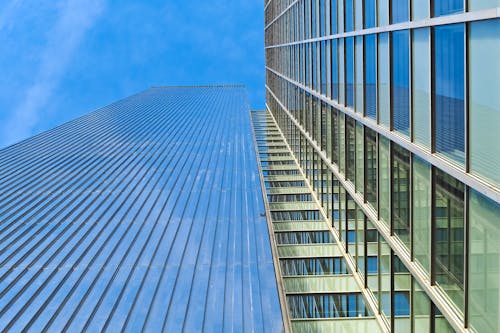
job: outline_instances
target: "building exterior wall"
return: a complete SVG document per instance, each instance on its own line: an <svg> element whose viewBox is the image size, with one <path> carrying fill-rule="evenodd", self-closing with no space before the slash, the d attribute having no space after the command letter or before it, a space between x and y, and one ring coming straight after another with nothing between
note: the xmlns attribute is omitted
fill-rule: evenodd
<svg viewBox="0 0 500 333"><path fill-rule="evenodd" d="M207 86L203 87L156 87L124 99L61 126L0 150L0 332L82 332L169 332L282 331L283 324L267 227L250 122L249 108L245 89L240 86Z"/></svg>
<svg viewBox="0 0 500 333"><path fill-rule="evenodd" d="M345 259L354 262L356 269L380 314L386 318L386 328L394 332L444 332L449 331L498 332L500 327L500 236L500 149L497 132L500 128L500 2L477 0L378 0L270 0L265 2L266 81L267 105L308 180L321 202L323 211L332 225L347 253Z"/></svg>

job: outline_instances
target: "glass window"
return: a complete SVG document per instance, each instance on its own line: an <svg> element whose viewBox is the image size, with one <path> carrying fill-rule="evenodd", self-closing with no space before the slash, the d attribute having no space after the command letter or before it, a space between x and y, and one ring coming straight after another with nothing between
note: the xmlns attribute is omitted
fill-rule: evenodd
<svg viewBox="0 0 500 333"><path fill-rule="evenodd" d="M355 151L356 147L355 136L355 120L347 116L346 119L346 168L345 175L346 173L346 178L354 183L356 167L355 162Z"/></svg>
<svg viewBox="0 0 500 333"><path fill-rule="evenodd" d="M315 258L293 259L280 259L280 263L282 274L285 276L310 275L348 274L347 266L343 258L337 257L333 258Z"/></svg>
<svg viewBox="0 0 500 333"><path fill-rule="evenodd" d="M379 134L379 218L389 225L390 221L390 140Z"/></svg>
<svg viewBox="0 0 500 333"><path fill-rule="evenodd" d="M436 284L440 286L448 295L452 299L459 309L463 309L464 303L464 189L464 185L460 182L447 174L438 169L434 169L434 183L435 189L433 206L434 212L434 226L433 239L435 251L433 266L435 279Z"/></svg>
<svg viewBox="0 0 500 333"><path fill-rule="evenodd" d="M331 43L331 73L332 91L331 95L333 100L337 101L338 103L339 95L338 97L339 89L339 82L338 61L338 44L337 39L333 39Z"/></svg>
<svg viewBox="0 0 500 333"><path fill-rule="evenodd" d="M414 259L418 261L425 269L428 272L430 272L430 243L431 227L430 223L431 219L431 170L430 165L421 159L413 155L412 164L413 162L413 176L412 180L413 198L412 196L413 204L413 235L412 233L413 241Z"/></svg>
<svg viewBox="0 0 500 333"><path fill-rule="evenodd" d="M364 0L364 28L372 28L376 26L376 0Z"/></svg>
<svg viewBox="0 0 500 333"><path fill-rule="evenodd" d="M430 17L430 7L429 0L411 0L412 10L412 19L415 20L419 20L426 19Z"/></svg>
<svg viewBox="0 0 500 333"><path fill-rule="evenodd" d="M363 126L360 122L356 122L356 191L360 193L364 193L364 158L363 145L364 141L363 130Z"/></svg>
<svg viewBox="0 0 500 333"><path fill-rule="evenodd" d="M319 12L320 36L325 36L326 34L326 15L325 8L326 0L319 0Z"/></svg>
<svg viewBox="0 0 500 333"><path fill-rule="evenodd" d="M409 63L410 59L409 30L403 30L401 31L396 31L392 33L392 55L391 59L392 63L392 81L391 90L392 96L391 103L393 115L393 122L394 130L407 135L410 135L410 114L409 103L410 95L409 88L410 90L409 77L410 67Z"/></svg>
<svg viewBox="0 0 500 333"><path fill-rule="evenodd" d="M344 42L344 38L340 38L339 40L338 38L338 52L339 58L338 56L339 70L339 104L345 105L345 63Z"/></svg>
<svg viewBox="0 0 500 333"><path fill-rule="evenodd" d="M339 294L323 294L287 295L287 297L290 313L292 319L299 318L327 318L350 317L359 317L368 316L369 314L368 308L365 307L362 295L359 293L353 293Z"/></svg>
<svg viewBox="0 0 500 333"><path fill-rule="evenodd" d="M498 318L500 295L500 225L498 222L500 214L500 204L493 201L470 189L469 208L470 238L470 251L469 256L470 260L469 275L469 321L472 327L478 332L496 332L500 331L500 327Z"/></svg>
<svg viewBox="0 0 500 333"><path fill-rule="evenodd" d="M412 301L413 323L413 333L430 333L430 318L431 302L429 298L423 289L415 279L412 279L413 287L411 301Z"/></svg>
<svg viewBox="0 0 500 333"><path fill-rule="evenodd" d="M317 10L316 6L317 0L312 0L310 1L311 7L311 33L313 38L316 37L317 37L318 29L317 30L318 23L317 14Z"/></svg>
<svg viewBox="0 0 500 333"><path fill-rule="evenodd" d="M355 0L344 0L345 6L345 32L353 31L354 30L353 11L353 1Z"/></svg>
<svg viewBox="0 0 500 333"><path fill-rule="evenodd" d="M491 8L500 7L500 0L469 0L468 3L468 10L471 11L484 9Z"/></svg>
<svg viewBox="0 0 500 333"><path fill-rule="evenodd" d="M321 88L321 94L326 95L327 87L327 71L326 60L327 62L326 55L326 43L327 42L324 41L320 42L320 51L321 49L320 56L321 56L320 63L320 71L321 85L320 90Z"/></svg>
<svg viewBox="0 0 500 333"><path fill-rule="evenodd" d="M345 39L345 46L346 50L345 54L346 60L345 58L346 70L346 106L354 108L354 37L349 37Z"/></svg>
<svg viewBox="0 0 500 333"><path fill-rule="evenodd" d="M363 60L363 36L357 36L355 40L355 79L356 83L355 94L355 108L356 112L363 113L363 65L364 67Z"/></svg>
<svg viewBox="0 0 500 333"><path fill-rule="evenodd" d="M390 126L390 77L389 54L389 35L386 31L386 33L380 33L379 35L378 62L378 101L379 123L388 127Z"/></svg>
<svg viewBox="0 0 500 333"><path fill-rule="evenodd" d="M408 0L391 0L391 18L392 24L396 23L409 21L409 5Z"/></svg>
<svg viewBox="0 0 500 333"><path fill-rule="evenodd" d="M377 1L378 5L378 26L385 26L389 24L389 0L379 0Z"/></svg>
<svg viewBox="0 0 500 333"><path fill-rule="evenodd" d="M433 1L434 5L433 9L434 17L446 15L459 13L464 11L464 1L462 0L442 0L438 1Z"/></svg>
<svg viewBox="0 0 500 333"><path fill-rule="evenodd" d="M330 5L330 33L332 34L336 34L338 30L337 29L337 0L331 0Z"/></svg>
<svg viewBox="0 0 500 333"><path fill-rule="evenodd" d="M344 32L344 1L342 0L338 0L337 3L337 9L338 17L337 15L338 31L339 33Z"/></svg>
<svg viewBox="0 0 500 333"><path fill-rule="evenodd" d="M500 185L500 173L497 168L500 164L500 146L493 133L498 133L500 121L500 95L498 91L500 84L500 45L499 41L500 31L500 19L495 19L470 23L469 38L469 84L470 154L470 165L472 173L483 177L491 181L496 185Z"/></svg>
<svg viewBox="0 0 500 333"><path fill-rule="evenodd" d="M377 205L377 139L376 141L377 136L376 132L366 126L364 130L365 134L365 174L366 180L365 187L365 195L366 201L370 204L376 209Z"/></svg>
<svg viewBox="0 0 500 333"><path fill-rule="evenodd" d="M363 29L363 0L355 0L355 30L359 30Z"/></svg>
<svg viewBox="0 0 500 333"><path fill-rule="evenodd" d="M377 68L376 70L377 62L377 46L376 33L371 35L366 35L364 48L365 53L364 57L365 65L365 75L364 79L365 83L365 92L364 90L365 98L365 115L375 120L377 116L377 95L376 88Z"/></svg>
<svg viewBox="0 0 500 333"><path fill-rule="evenodd" d="M464 134L465 130L464 121L464 24L454 24L434 28L434 51L435 71L433 96L435 105L435 135L436 151L448 157L457 162L464 163Z"/></svg>
<svg viewBox="0 0 500 333"><path fill-rule="evenodd" d="M410 173L410 153L400 146L393 144L392 147L392 160L393 164L392 171L392 221L394 234L397 235L410 249L410 201L409 187Z"/></svg>
<svg viewBox="0 0 500 333"><path fill-rule="evenodd" d="M412 60L413 64L412 81L413 117L414 141L430 148L430 141L431 133L430 128L431 121L430 98L430 32L430 28L413 29L413 37Z"/></svg>

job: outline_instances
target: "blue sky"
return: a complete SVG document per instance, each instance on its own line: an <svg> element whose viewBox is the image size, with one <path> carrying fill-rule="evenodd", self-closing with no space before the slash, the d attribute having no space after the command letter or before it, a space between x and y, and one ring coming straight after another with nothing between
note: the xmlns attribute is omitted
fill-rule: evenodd
<svg viewBox="0 0 500 333"><path fill-rule="evenodd" d="M9 0L0 2L0 66L3 75L0 84L0 148L11 144L154 85L188 85L226 83L241 83L247 85L251 107L255 109L263 109L264 100L263 1L255 0L75 0L58 1L49 0Z"/></svg>

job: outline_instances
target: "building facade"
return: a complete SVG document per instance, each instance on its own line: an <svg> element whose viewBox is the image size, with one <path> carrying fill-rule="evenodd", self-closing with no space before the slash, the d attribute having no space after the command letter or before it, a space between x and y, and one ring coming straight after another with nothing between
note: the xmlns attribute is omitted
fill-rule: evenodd
<svg viewBox="0 0 500 333"><path fill-rule="evenodd" d="M312 189L311 197L300 199L318 204L317 214L295 207L296 213L273 217L273 226L277 220L325 220L340 249L338 256L357 283L367 315L376 318L380 329L387 332L500 332L500 143L499 139L500 119L500 0L268 0L265 4L266 83L268 122L274 124L299 167L295 173L304 176L304 186ZM294 311L294 295L286 293L291 321L304 330L323 319L333 318L332 311ZM330 298L310 297L314 292L311 286L310 296L304 296L301 302L310 302L312 308L335 304L334 297L343 293L342 289L332 289ZM268 197L268 200L297 201L298 191L287 197Z"/></svg>
<svg viewBox="0 0 500 333"><path fill-rule="evenodd" d="M51 130L0 150L0 332L182 332L274 332L283 330L283 324L268 233L253 141L246 90L240 86L208 86L204 87L159 87L146 90Z"/></svg>

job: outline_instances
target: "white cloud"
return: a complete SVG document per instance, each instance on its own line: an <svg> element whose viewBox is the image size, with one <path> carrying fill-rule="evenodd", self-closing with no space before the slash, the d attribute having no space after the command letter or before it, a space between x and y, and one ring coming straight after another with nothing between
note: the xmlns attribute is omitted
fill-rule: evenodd
<svg viewBox="0 0 500 333"><path fill-rule="evenodd" d="M32 134L33 129L42 115L43 109L54 93L65 73L68 66L85 35L102 13L105 6L105 0L70 0L61 2L58 18L53 27L49 32L46 45L40 54L39 66L34 76L33 84L27 88L23 100L15 108L13 114L4 122L2 131L4 136L3 142L12 143ZM4 11L10 16L10 11L15 10L8 8L2 12L2 20ZM11 7L20 1L15 1Z"/></svg>

